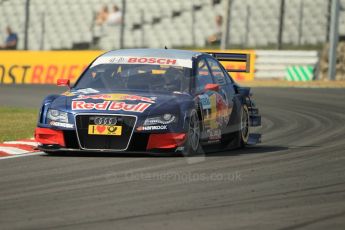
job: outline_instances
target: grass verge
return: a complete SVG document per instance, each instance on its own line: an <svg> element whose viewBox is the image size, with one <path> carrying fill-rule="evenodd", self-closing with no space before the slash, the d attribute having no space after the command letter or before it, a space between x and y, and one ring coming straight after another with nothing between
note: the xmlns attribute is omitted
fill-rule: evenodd
<svg viewBox="0 0 345 230"><path fill-rule="evenodd" d="M5 107L0 107L0 143L7 141L29 138L33 137L35 128L37 121L39 111L36 109L19 108Z"/></svg>

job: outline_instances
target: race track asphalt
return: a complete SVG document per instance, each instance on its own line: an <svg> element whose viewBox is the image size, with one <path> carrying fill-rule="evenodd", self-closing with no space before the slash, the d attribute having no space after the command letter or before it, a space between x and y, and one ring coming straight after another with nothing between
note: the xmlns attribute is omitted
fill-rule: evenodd
<svg viewBox="0 0 345 230"><path fill-rule="evenodd" d="M0 160L0 229L199 229L345 229L345 89L334 89L254 88L254 94L263 117L263 144L241 150L209 153L205 157L195 158L171 157L157 157L141 155L121 154L108 155L100 154L50 156L40 155ZM57 88L27 87L22 90L9 87L0 87L1 106L10 98L11 103L20 106L38 106L42 96L49 92L62 90Z"/></svg>

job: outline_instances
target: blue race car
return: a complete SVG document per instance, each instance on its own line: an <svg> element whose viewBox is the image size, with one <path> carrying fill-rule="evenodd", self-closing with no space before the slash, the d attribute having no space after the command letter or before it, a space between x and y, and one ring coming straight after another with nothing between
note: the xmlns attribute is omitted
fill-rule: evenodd
<svg viewBox="0 0 345 230"><path fill-rule="evenodd" d="M236 148L260 142L261 134L252 133L253 128L261 125L261 118L251 96L250 88L241 87L234 82L227 71L249 71L249 55L233 53L207 53L167 49L129 49L108 52L95 59L72 87L67 79L58 79L58 85L70 87L68 91L60 95L50 95L44 99L40 112L37 127L35 131L35 138L39 145L39 149L47 153L71 151L110 152L124 151L133 152L173 152L191 155L203 151L203 146L216 144L220 148ZM219 61L246 62L247 70L226 70Z"/></svg>

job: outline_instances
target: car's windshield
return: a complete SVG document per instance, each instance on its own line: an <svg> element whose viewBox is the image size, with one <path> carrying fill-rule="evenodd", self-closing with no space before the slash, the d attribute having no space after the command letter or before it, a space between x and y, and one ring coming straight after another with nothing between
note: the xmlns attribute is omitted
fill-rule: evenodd
<svg viewBox="0 0 345 230"><path fill-rule="evenodd" d="M189 92L190 84L191 68L175 66L163 65L139 64L115 64L101 64L92 66L83 74L74 87L74 89L90 88L97 89L122 90L136 90L154 92Z"/></svg>

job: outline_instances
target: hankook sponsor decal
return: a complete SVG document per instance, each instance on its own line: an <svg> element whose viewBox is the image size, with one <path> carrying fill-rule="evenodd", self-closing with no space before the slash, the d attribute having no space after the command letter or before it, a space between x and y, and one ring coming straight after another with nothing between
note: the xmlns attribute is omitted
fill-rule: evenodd
<svg viewBox="0 0 345 230"><path fill-rule="evenodd" d="M53 126L59 127L70 128L74 128L74 125L69 123L64 123L53 121L52 120L49 124Z"/></svg>
<svg viewBox="0 0 345 230"><path fill-rule="evenodd" d="M138 131L145 131L160 130L167 130L167 125L158 125L154 126L142 126L137 128Z"/></svg>

